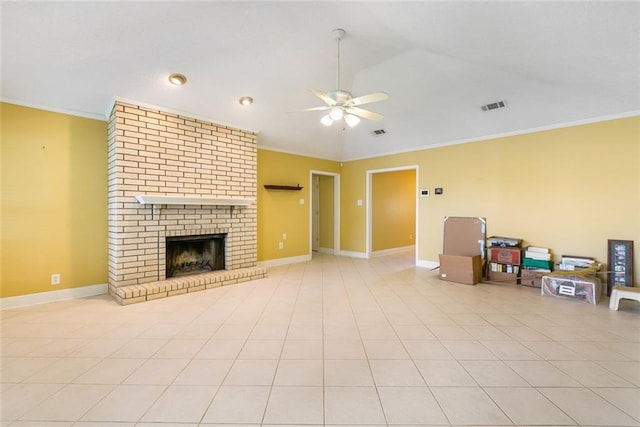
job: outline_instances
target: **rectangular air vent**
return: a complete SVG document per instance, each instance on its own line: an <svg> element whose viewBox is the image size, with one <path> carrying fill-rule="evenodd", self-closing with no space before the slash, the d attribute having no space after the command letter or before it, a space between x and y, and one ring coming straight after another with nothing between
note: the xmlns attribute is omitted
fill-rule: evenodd
<svg viewBox="0 0 640 427"><path fill-rule="evenodd" d="M498 102L491 103L484 105L481 107L482 111L488 111L503 108L507 107L506 106L506 102L504 101L496 101Z"/></svg>
<svg viewBox="0 0 640 427"><path fill-rule="evenodd" d="M373 130L371 133L376 136L380 136L386 134L386 131L383 129L376 129L378 130Z"/></svg>

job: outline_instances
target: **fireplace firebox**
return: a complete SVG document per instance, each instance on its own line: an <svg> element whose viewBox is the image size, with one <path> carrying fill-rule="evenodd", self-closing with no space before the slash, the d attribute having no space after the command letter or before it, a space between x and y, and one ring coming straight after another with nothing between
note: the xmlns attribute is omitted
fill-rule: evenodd
<svg viewBox="0 0 640 427"><path fill-rule="evenodd" d="M199 274L219 270L225 270L225 246L226 234L209 234L205 235L166 237L166 278Z"/></svg>

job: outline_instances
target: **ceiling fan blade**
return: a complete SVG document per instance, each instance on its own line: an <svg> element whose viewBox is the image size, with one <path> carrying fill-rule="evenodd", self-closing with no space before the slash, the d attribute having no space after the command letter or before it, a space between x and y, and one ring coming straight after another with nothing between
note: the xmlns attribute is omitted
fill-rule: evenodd
<svg viewBox="0 0 640 427"><path fill-rule="evenodd" d="M336 101L329 96L325 93L317 90L311 90L312 93L317 97L324 101L327 105L331 106L336 105Z"/></svg>
<svg viewBox="0 0 640 427"><path fill-rule="evenodd" d="M292 111L293 112L299 112L316 111L320 111L327 110L331 108L330 106L322 106L318 107L313 107L304 109L300 109Z"/></svg>
<svg viewBox="0 0 640 427"><path fill-rule="evenodd" d="M354 107L345 108L346 113L352 114L365 119L371 120L375 120L375 121L383 119L384 116L381 114L360 108Z"/></svg>
<svg viewBox="0 0 640 427"><path fill-rule="evenodd" d="M377 92L365 95L351 99L348 103L349 105L356 106L370 103L377 102L385 100L389 98L388 94L384 92Z"/></svg>

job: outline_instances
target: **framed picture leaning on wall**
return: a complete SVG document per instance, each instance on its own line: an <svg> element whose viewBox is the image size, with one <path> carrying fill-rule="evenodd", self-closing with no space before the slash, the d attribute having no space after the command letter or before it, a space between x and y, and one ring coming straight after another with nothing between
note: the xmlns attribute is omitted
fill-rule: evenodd
<svg viewBox="0 0 640 427"><path fill-rule="evenodd" d="M607 291L607 295L610 296L613 286L634 286L633 281L633 241L629 240L616 240L608 239L608 246Z"/></svg>

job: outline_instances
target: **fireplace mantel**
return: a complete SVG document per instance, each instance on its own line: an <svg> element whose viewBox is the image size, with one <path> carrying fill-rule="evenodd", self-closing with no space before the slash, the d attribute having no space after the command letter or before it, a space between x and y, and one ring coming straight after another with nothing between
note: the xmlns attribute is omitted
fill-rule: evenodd
<svg viewBox="0 0 640 427"><path fill-rule="evenodd" d="M216 206L246 206L252 204L255 199L253 198L230 198L203 196L186 196L150 195L142 194L144 195L136 195L135 198L139 204L166 205L193 205Z"/></svg>

